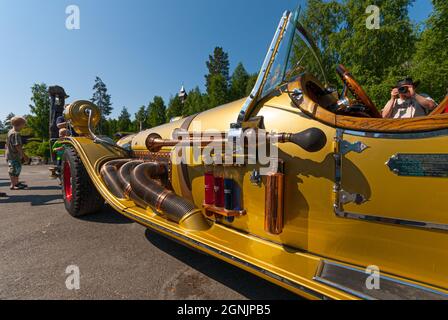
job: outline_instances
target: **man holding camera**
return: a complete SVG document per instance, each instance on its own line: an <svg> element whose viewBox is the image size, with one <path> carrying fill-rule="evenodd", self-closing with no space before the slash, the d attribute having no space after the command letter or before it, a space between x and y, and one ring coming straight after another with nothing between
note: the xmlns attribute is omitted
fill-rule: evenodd
<svg viewBox="0 0 448 320"><path fill-rule="evenodd" d="M435 109L437 105L433 99L427 96L421 95L415 92L416 87L418 84L414 82L412 78L407 77L405 79L398 81L397 86L391 91L391 98L382 111L383 118L403 119L407 118L422 117L428 115L431 111Z"/></svg>

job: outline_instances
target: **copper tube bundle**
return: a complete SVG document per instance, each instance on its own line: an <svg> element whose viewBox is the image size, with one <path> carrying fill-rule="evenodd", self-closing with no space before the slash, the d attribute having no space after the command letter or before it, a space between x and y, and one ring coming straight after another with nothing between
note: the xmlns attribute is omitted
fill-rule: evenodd
<svg viewBox="0 0 448 320"><path fill-rule="evenodd" d="M196 208L194 204L188 200L183 198L167 188L163 183L168 172L166 164L159 162L145 162L138 160L122 159L124 160L113 160L105 164L101 170L101 175L109 190L116 196L121 199L126 199L134 201L136 205L145 209L150 206L154 211L175 222L186 229L194 231L206 230L210 227L202 213L201 209Z"/></svg>

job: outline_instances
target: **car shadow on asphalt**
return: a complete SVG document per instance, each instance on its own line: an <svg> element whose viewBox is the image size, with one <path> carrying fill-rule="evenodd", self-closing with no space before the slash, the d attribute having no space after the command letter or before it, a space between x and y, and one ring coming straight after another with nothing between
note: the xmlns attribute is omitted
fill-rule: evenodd
<svg viewBox="0 0 448 320"><path fill-rule="evenodd" d="M0 187L9 187L11 183L9 179L6 179L0 178Z"/></svg>
<svg viewBox="0 0 448 320"><path fill-rule="evenodd" d="M107 205L105 205L103 209L99 212L91 215L88 215L84 217L80 217L80 220L88 222L98 223L105 224L131 224L135 222L122 215L117 212Z"/></svg>
<svg viewBox="0 0 448 320"><path fill-rule="evenodd" d="M59 186L31 186L27 189L33 191L48 191L57 190L61 190L61 187Z"/></svg>
<svg viewBox="0 0 448 320"><path fill-rule="evenodd" d="M31 206L41 206L58 205L62 203L62 197L59 195L38 195L32 194L34 195L28 194L20 195L14 194L16 195L7 195L7 197L3 199L1 203L9 204L14 203L30 203ZM56 200L60 200L56 202Z"/></svg>
<svg viewBox="0 0 448 320"><path fill-rule="evenodd" d="M300 297L286 290L252 274L220 260L179 243L147 228L145 235L148 241L156 247L199 272L239 293L249 299L254 300L300 300Z"/></svg>

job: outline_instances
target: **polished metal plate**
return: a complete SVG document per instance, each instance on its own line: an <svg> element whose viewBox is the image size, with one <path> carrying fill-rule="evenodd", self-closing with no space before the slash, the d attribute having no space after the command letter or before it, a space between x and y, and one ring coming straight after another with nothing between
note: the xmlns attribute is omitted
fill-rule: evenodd
<svg viewBox="0 0 448 320"><path fill-rule="evenodd" d="M448 177L448 154L398 154L391 157L389 161L385 164L390 168L390 170L399 176L420 177Z"/></svg>
<svg viewBox="0 0 448 320"><path fill-rule="evenodd" d="M379 278L380 289L367 289L366 282L370 275L363 270L327 261L322 261L320 265L317 273L314 279L319 282L338 289L348 293L359 298L369 300L448 300L448 295L443 292L409 282L382 275Z"/></svg>

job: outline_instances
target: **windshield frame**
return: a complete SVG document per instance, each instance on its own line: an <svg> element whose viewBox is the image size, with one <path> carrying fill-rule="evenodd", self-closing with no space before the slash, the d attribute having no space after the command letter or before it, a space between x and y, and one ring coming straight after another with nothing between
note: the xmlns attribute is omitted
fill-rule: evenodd
<svg viewBox="0 0 448 320"><path fill-rule="evenodd" d="M285 78L288 73L289 62L295 37L298 34L307 47L311 51L319 66L326 86L327 84L327 77L323 68L319 50L312 38L299 21L301 11L301 6L292 13L286 10L281 19L259 74L255 85L250 95L246 100L238 116L237 122L231 125L233 129L241 128L243 122L247 121L253 108L262 100L269 96L280 88L284 83L290 80ZM268 79L272 76L273 68L283 58L284 66L280 62L281 69L281 73L275 76L268 88ZM286 51L283 50L286 44Z"/></svg>

